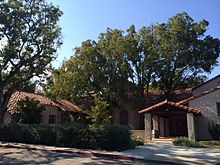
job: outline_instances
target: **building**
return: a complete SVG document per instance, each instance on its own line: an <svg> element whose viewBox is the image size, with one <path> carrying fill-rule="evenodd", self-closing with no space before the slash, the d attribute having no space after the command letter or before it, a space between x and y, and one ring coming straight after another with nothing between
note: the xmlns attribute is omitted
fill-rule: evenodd
<svg viewBox="0 0 220 165"><path fill-rule="evenodd" d="M169 137L184 136L188 136L190 140L212 139L208 129L210 123L220 123L220 74L212 79L192 89L192 96L189 97L180 101L174 102L168 101L166 100L139 111L140 114L144 114L144 120L145 126L144 131L144 135L146 139L150 139L153 137Z"/></svg>
<svg viewBox="0 0 220 165"><path fill-rule="evenodd" d="M142 132L139 130L143 130L144 128L144 114L142 113L138 113L138 109L133 107L133 102L128 102L122 107L124 108L114 108L113 111L113 123L115 124L126 125L134 131L134 130L137 132ZM150 90L148 94L148 99L145 98L144 105L142 106L146 107L150 107L162 101L163 101L162 95L163 97L163 91L159 90ZM176 90L175 92L174 101L180 101L187 98L192 96L192 92L191 88L187 88L189 89L181 90Z"/></svg>
<svg viewBox="0 0 220 165"><path fill-rule="evenodd" d="M22 100L27 99L25 98L32 99L38 101L39 101L39 103L45 106L45 110L42 113L42 124L59 124L69 122L68 114L79 115L83 114L82 108L66 100L60 99L53 100L45 96L39 94L24 92L17 91L12 94L12 95L9 100L7 107L7 111L5 114L3 124L7 124L11 122L12 121L14 116L19 113L17 110L17 103Z"/></svg>

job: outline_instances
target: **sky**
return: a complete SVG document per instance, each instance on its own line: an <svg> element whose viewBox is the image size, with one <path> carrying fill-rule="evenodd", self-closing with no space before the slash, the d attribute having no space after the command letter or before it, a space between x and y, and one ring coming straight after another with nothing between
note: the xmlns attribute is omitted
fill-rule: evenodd
<svg viewBox="0 0 220 165"><path fill-rule="evenodd" d="M61 66L63 60L69 59L73 54L73 48L80 46L82 42L88 39L97 40L100 33L105 31L108 28L126 30L130 25L134 24L137 30L143 26L148 26L152 24L167 22L167 19L181 12L187 12L195 21L199 21L205 19L210 22L206 34L220 39L220 0L107 0L47 0L57 6L59 6L63 13L59 23L62 29L63 44L58 51L58 58L53 62L53 66L57 68L57 67ZM208 77L211 78L220 73L220 66L217 66Z"/></svg>

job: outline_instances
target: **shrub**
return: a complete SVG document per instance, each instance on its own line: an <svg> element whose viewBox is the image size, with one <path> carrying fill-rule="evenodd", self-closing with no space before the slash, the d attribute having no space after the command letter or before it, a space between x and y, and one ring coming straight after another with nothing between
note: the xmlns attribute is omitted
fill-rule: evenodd
<svg viewBox="0 0 220 165"><path fill-rule="evenodd" d="M79 148L80 147L81 139L81 135L82 137L84 133L83 130L85 128L80 125L76 124L71 123L73 124L69 124L63 125L65 128L65 132L64 134L65 138L63 138L63 142L64 146L73 147Z"/></svg>
<svg viewBox="0 0 220 165"><path fill-rule="evenodd" d="M25 125L22 126L22 127L18 125L13 125L9 127L2 127L0 131L0 140L4 141L15 142L19 142L32 143L36 143L39 139L39 138L38 134L34 128L35 127L30 128Z"/></svg>
<svg viewBox="0 0 220 165"><path fill-rule="evenodd" d="M103 134L102 140L100 140L103 144L101 145L105 145L102 147L105 148L108 150L124 150L130 148L132 144L131 138L131 133L128 127L124 126L114 125L107 125L101 128L100 127L100 132Z"/></svg>
<svg viewBox="0 0 220 165"><path fill-rule="evenodd" d="M142 138L139 136L136 137L132 139L134 146L139 146L144 145L144 141L143 138Z"/></svg>
<svg viewBox="0 0 220 165"><path fill-rule="evenodd" d="M210 122L208 129L210 134L214 140L220 140L220 124L219 124L212 122L211 124Z"/></svg>
<svg viewBox="0 0 220 165"><path fill-rule="evenodd" d="M54 145L56 144L56 140L57 138L55 133L56 129L55 130L53 125L49 126L39 125L40 126L34 125L28 125L31 127L35 127L37 128L40 139L38 143L40 144L47 145Z"/></svg>
<svg viewBox="0 0 220 165"><path fill-rule="evenodd" d="M26 98L26 99L19 101L18 104L17 108L18 114L18 119L17 119L19 123L28 124L39 124L41 121L41 113L44 109L45 111L45 107L38 103L40 102L33 99L30 99Z"/></svg>
<svg viewBox="0 0 220 165"><path fill-rule="evenodd" d="M91 122L90 126L93 127L99 127L104 125L112 123L111 122L111 112L109 108L109 106L110 106L108 102L104 100L105 99L99 96L96 96L94 102L94 104L96 105L92 106L91 111L89 111L87 118L92 121Z"/></svg>
<svg viewBox="0 0 220 165"><path fill-rule="evenodd" d="M190 141L187 137L177 137L173 142L174 145L181 146L196 147L201 147L201 145L197 142Z"/></svg>
<svg viewBox="0 0 220 165"><path fill-rule="evenodd" d="M15 142L27 143L32 144L38 144L60 146L80 148L94 149L115 150L119 151L130 148L132 145L130 136L131 134L130 130L126 127L113 125L107 125L100 127L96 128L84 127L75 124L63 125L26 125L21 124L17 125L10 125L6 127L0 127L0 140L4 141Z"/></svg>
<svg viewBox="0 0 220 165"><path fill-rule="evenodd" d="M200 145L204 146L205 147L220 147L220 141L215 140L212 140L208 141L199 141Z"/></svg>

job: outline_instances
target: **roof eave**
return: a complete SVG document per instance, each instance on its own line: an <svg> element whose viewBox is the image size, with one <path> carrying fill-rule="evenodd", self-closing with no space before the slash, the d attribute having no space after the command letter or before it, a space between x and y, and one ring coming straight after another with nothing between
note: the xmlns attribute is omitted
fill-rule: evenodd
<svg viewBox="0 0 220 165"><path fill-rule="evenodd" d="M191 112L197 114L201 113L201 111L193 108L191 108L187 106L183 105L173 102L167 102L166 100L164 101L159 103L147 108L142 110L137 113L141 114L139 113L145 113L158 108L167 104L168 105L178 108L179 108L188 112Z"/></svg>

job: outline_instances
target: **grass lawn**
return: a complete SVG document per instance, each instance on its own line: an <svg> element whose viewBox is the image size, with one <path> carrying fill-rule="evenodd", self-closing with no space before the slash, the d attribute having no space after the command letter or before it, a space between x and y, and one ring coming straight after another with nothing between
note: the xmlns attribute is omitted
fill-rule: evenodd
<svg viewBox="0 0 220 165"><path fill-rule="evenodd" d="M220 148L220 141L215 140L211 140L209 141L200 141L198 142L201 146L206 147L215 147Z"/></svg>
<svg viewBox="0 0 220 165"><path fill-rule="evenodd" d="M189 140L187 137L178 137L173 141L174 145L179 146L197 147L213 147L220 148L220 140L213 140L205 141L203 140L194 142Z"/></svg>

